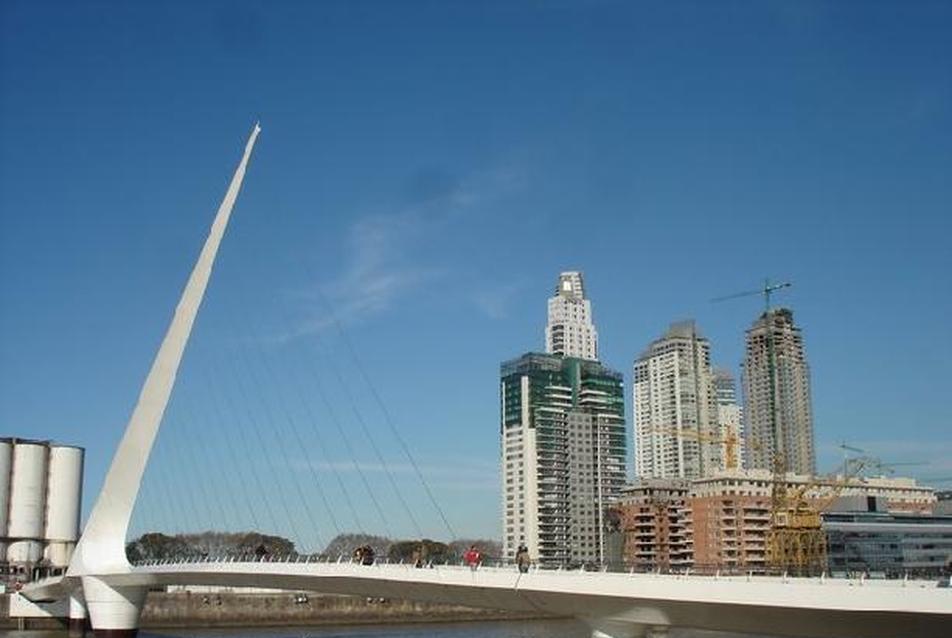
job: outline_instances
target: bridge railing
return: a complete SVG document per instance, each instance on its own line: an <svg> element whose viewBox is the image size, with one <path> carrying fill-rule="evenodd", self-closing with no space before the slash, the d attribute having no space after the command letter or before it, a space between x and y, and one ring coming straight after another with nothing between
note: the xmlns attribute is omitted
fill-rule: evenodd
<svg viewBox="0 0 952 638"><path fill-rule="evenodd" d="M558 572L603 573L705 577L765 577L859 580L897 580L930 579L948 577L940 571L922 570L887 571L873 572L862 570L845 570L830 572L797 573L761 567L751 567L728 565L640 566L580 564L572 565L550 565L535 563L529 568L535 572ZM222 555L186 555L140 560L133 563L137 567L188 565L207 563L241 563L245 564L264 563L341 564L375 566L394 566L432 568L473 569L462 560L443 561L428 561L420 565L404 560L391 560L387 557L376 558L370 564L348 555L329 556L325 555L290 554L282 555L243 553L230 553ZM481 570L518 570L518 565L514 561L494 558L483 559L477 567Z"/></svg>

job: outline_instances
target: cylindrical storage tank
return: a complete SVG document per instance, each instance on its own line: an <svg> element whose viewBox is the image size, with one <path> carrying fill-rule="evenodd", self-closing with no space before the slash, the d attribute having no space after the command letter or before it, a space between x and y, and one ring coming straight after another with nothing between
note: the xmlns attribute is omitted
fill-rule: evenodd
<svg viewBox="0 0 952 638"><path fill-rule="evenodd" d="M84 454L84 449L74 446L52 445L49 450L49 466L46 502L46 525L44 537L49 543L71 543L78 540L79 530Z"/></svg>
<svg viewBox="0 0 952 638"><path fill-rule="evenodd" d="M7 537L11 539L32 540L41 540L44 536L44 528L47 475L48 445L42 443L17 441L13 447L13 457ZM15 543L11 543L8 551L12 552Z"/></svg>
<svg viewBox="0 0 952 638"><path fill-rule="evenodd" d="M70 559L76 543L70 542L66 542L54 541L47 544L44 554L50 566L55 567L65 567L69 565Z"/></svg>
<svg viewBox="0 0 952 638"><path fill-rule="evenodd" d="M37 563L43 556L43 542L34 540L20 540L9 543L7 553L7 560L11 563Z"/></svg>
<svg viewBox="0 0 952 638"><path fill-rule="evenodd" d="M7 537L7 530L12 461L12 440L8 439L0 439L0 539ZM6 549L7 545L4 540L0 540L0 561L6 560Z"/></svg>

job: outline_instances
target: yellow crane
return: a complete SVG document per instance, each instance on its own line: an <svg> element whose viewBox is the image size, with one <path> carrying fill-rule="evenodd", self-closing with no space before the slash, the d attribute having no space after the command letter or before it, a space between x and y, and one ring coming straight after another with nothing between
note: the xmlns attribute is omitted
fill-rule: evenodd
<svg viewBox="0 0 952 638"><path fill-rule="evenodd" d="M814 477L793 491L788 493L786 473L775 475L772 496L771 524L766 537L766 560L769 568L797 575L813 575L822 573L826 567L826 538L822 528L822 514L868 465L874 464L875 459L861 457L848 460L844 474L839 476ZM822 495L815 494L809 497L809 493L822 485L829 487Z"/></svg>
<svg viewBox="0 0 952 638"><path fill-rule="evenodd" d="M651 431L669 436L680 437L707 443L723 444L725 448L725 467L730 470L739 468L738 450L740 439L732 429L722 435L680 428L674 426L647 428Z"/></svg>

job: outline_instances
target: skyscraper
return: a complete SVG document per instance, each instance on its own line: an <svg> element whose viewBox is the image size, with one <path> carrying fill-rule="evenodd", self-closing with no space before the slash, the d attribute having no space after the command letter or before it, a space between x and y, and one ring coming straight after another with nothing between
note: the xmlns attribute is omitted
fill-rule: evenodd
<svg viewBox="0 0 952 638"><path fill-rule="evenodd" d="M785 308L777 308L761 315L746 332L746 352L743 366L744 414L748 440L749 467L773 470L777 454L782 454L784 469L801 474L815 474L815 455L809 368L805 355L800 328L794 324L792 311ZM770 363L771 358L775 361L772 372Z"/></svg>
<svg viewBox="0 0 952 638"><path fill-rule="evenodd" d="M592 318L591 302L585 296L582 272L561 272L554 296L548 300L548 319L545 332L547 353L592 360L597 360L597 333Z"/></svg>
<svg viewBox="0 0 952 638"><path fill-rule="evenodd" d="M672 324L664 336L654 342L634 361L633 404L634 408L635 472L639 478L696 478L722 468L717 411L710 361L710 346L708 340L699 334L693 321Z"/></svg>
<svg viewBox="0 0 952 638"><path fill-rule="evenodd" d="M623 378L621 374L593 361L548 354L530 353L501 365L501 422L500 426L503 499L503 553L508 558L513 558L517 547L525 542L533 559L545 565L566 565L600 561L603 557L604 506L621 493L626 477L626 447Z"/></svg>
<svg viewBox="0 0 952 638"><path fill-rule="evenodd" d="M732 469L742 469L744 465L745 451L742 421L742 408L737 401L735 380L730 371L723 369L715 369L713 375L713 380L717 406L717 420L722 447L725 468Z"/></svg>

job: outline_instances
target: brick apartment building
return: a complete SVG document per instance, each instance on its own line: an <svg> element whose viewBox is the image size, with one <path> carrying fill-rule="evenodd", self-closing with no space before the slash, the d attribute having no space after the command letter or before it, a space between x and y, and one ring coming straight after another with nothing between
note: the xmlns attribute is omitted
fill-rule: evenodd
<svg viewBox="0 0 952 638"><path fill-rule="evenodd" d="M617 503L622 539L621 546L624 564L640 570L660 569L664 570L690 568L693 562L690 514L687 501L690 488L690 481L675 479L645 479L637 484L626 488Z"/></svg>

